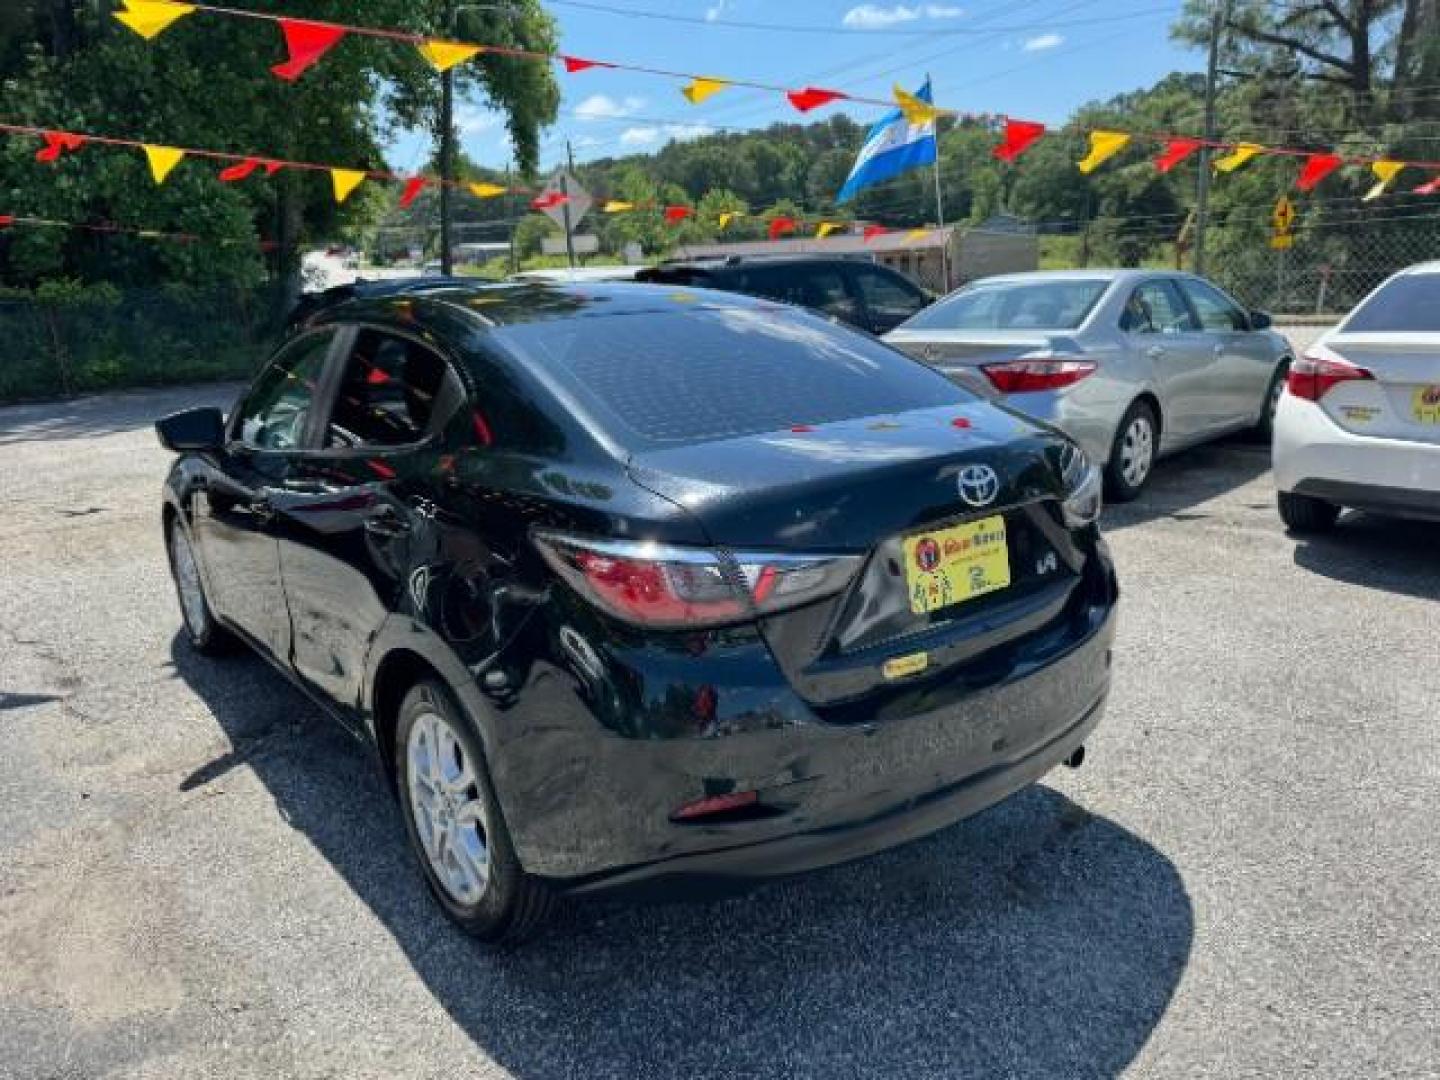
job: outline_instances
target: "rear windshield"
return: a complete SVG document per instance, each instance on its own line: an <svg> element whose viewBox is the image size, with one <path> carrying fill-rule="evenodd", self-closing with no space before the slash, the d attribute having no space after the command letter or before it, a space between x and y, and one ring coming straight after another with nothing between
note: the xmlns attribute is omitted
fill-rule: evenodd
<svg viewBox="0 0 1440 1080"><path fill-rule="evenodd" d="M942 407L976 399L967 391L873 339L790 309L693 307L683 311L644 312L525 324L501 330L502 340L561 384L615 440L631 449L700 442L922 408Z"/></svg>
<svg viewBox="0 0 1440 1080"><path fill-rule="evenodd" d="M1440 332L1440 273L1409 274L1392 279L1354 311L1342 328L1343 332Z"/></svg>
<svg viewBox="0 0 1440 1080"><path fill-rule="evenodd" d="M907 329L999 330L1074 330L1084 322L1111 283L1102 279L1082 279L1021 282L1013 281L980 282L973 284L921 311L903 326Z"/></svg>

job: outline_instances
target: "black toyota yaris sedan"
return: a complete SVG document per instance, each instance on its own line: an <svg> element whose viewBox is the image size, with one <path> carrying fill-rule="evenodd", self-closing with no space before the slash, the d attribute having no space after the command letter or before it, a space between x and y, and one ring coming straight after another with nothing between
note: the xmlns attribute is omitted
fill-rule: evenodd
<svg viewBox="0 0 1440 1080"><path fill-rule="evenodd" d="M261 653L377 748L429 886L448 915L483 940L502 941L530 932L558 896L625 886L676 895L836 864L926 834L993 804L1079 754L1106 701L1117 585L1097 523L1100 474L1063 435L980 399L876 340L783 305L730 294L633 285L476 287L447 283L327 306L306 318L232 409L182 412L157 424L162 443L179 454L165 486L163 524L188 638L203 653L238 639Z"/></svg>

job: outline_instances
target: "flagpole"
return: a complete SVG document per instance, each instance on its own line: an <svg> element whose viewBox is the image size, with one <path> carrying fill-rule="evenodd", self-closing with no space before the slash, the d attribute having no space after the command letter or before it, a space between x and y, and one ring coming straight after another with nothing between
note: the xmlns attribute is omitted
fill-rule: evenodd
<svg viewBox="0 0 1440 1080"><path fill-rule="evenodd" d="M945 219L943 203L943 192L941 180L939 139L940 118L936 117L934 123L935 159L933 163L937 218L937 222L941 237L942 293L948 293L951 287L949 263L949 250L948 239L945 234ZM926 82L927 86L931 86L931 77L927 71ZM931 97L933 101L933 85Z"/></svg>

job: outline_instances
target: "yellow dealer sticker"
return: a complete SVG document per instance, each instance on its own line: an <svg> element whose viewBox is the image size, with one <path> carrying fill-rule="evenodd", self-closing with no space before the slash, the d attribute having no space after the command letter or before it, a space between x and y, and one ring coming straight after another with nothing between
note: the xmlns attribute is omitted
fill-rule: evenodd
<svg viewBox="0 0 1440 1080"><path fill-rule="evenodd" d="M896 658L886 662L883 667L883 674L886 679L897 679L921 673L928 668L928 653L918 653Z"/></svg>

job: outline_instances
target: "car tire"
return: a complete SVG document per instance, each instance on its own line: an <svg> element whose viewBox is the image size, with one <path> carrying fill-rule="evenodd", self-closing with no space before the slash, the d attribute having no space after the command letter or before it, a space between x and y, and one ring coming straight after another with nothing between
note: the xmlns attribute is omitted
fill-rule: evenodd
<svg viewBox="0 0 1440 1080"><path fill-rule="evenodd" d="M1308 496L1292 493L1280 492L1277 499L1279 515L1289 531L1301 534L1311 534L1329 532L1336 524L1342 508L1334 504Z"/></svg>
<svg viewBox="0 0 1440 1080"><path fill-rule="evenodd" d="M210 605L188 530L179 521L172 521L166 531L166 547L186 637L192 649L203 655L217 656L234 650L236 640L232 633L217 620Z"/></svg>
<svg viewBox="0 0 1440 1080"><path fill-rule="evenodd" d="M1105 473L1107 495L1112 502L1128 502L1137 498L1152 474L1159 441L1159 424L1154 408L1144 400L1132 403L1118 427Z"/></svg>
<svg viewBox="0 0 1440 1080"><path fill-rule="evenodd" d="M409 690L400 707L395 740L395 768L401 812L409 838L431 892L447 916L470 935L489 945L514 944L531 936L548 919L557 903L554 893L520 867L473 725L446 686L436 680L423 680Z"/></svg>
<svg viewBox="0 0 1440 1080"><path fill-rule="evenodd" d="M1291 361L1286 360L1277 370L1267 388L1264 408L1259 421L1252 430L1254 441L1268 444L1273 441L1275 419L1279 401L1284 389Z"/></svg>

